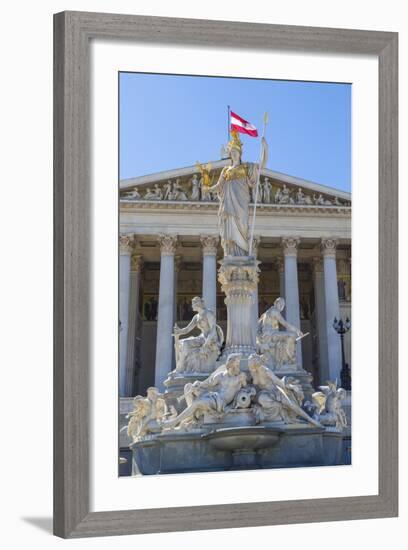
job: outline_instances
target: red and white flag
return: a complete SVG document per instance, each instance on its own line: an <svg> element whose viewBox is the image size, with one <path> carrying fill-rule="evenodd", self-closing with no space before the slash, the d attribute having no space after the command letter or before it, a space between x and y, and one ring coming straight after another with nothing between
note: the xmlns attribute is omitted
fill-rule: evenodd
<svg viewBox="0 0 408 550"><path fill-rule="evenodd" d="M235 113L231 111L230 118L231 130L242 133L247 134L253 137L258 137L258 133L257 129L254 125L247 121L242 118Z"/></svg>

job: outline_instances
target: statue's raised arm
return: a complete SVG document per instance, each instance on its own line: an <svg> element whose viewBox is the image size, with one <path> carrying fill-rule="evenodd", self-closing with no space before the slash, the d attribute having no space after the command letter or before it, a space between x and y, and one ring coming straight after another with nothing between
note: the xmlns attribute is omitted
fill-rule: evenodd
<svg viewBox="0 0 408 550"><path fill-rule="evenodd" d="M176 324L174 326L174 335L177 336L189 334L193 330L197 327L198 319L198 314L196 314L185 328L181 328Z"/></svg>
<svg viewBox="0 0 408 550"><path fill-rule="evenodd" d="M276 318L281 326L283 326L288 332L292 332L296 334L300 338L303 334L300 329L299 329L292 324L287 321L279 311L276 315Z"/></svg>

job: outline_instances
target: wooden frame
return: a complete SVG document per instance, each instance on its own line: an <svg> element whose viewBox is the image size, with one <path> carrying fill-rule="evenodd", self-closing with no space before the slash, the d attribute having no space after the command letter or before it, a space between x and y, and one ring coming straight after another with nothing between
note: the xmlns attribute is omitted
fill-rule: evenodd
<svg viewBox="0 0 408 550"><path fill-rule="evenodd" d="M54 533L62 537L77 537L175 531L386 517L396 516L398 504L397 411L397 190L398 34L388 32L333 29L96 13L64 12L54 15L54 171L55 189L54 215L55 219L54 240L55 267L54 284ZM158 509L97 512L89 512L88 396L89 392L89 216L90 206L89 171L89 43L91 38L128 39L150 43L203 45L353 54L372 54L379 58L379 229L379 366L379 495L370 496Z"/></svg>

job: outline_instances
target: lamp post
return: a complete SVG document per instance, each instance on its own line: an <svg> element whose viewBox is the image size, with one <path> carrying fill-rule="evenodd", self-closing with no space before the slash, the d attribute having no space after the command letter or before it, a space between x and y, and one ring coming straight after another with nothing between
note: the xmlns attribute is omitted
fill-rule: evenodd
<svg viewBox="0 0 408 550"><path fill-rule="evenodd" d="M342 367L340 375L341 381L341 387L349 391L351 390L351 374L349 366L345 361L344 344L344 335L349 331L351 327L351 323L348 317L347 317L344 323L341 317L338 321L336 317L333 323L333 327L340 336L341 342L342 363Z"/></svg>

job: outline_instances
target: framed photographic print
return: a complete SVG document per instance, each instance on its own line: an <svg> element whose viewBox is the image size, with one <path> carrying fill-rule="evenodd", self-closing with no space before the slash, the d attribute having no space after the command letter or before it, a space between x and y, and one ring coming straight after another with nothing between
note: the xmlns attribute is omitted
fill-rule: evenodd
<svg viewBox="0 0 408 550"><path fill-rule="evenodd" d="M397 35L392 33L73 12L55 14L55 435L54 534L75 537L250 526L396 516L397 504Z"/></svg>

